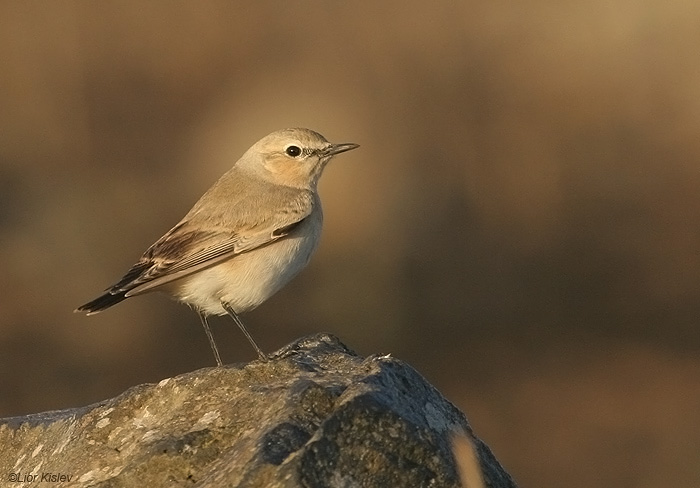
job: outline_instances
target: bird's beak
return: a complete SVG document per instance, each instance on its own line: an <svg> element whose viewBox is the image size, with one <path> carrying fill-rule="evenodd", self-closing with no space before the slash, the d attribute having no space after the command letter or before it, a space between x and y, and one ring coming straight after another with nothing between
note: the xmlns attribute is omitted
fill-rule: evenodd
<svg viewBox="0 0 700 488"><path fill-rule="evenodd" d="M321 153L322 157L329 157L337 154L355 149L359 147L359 144L351 143L340 143L338 144L332 144L325 149Z"/></svg>

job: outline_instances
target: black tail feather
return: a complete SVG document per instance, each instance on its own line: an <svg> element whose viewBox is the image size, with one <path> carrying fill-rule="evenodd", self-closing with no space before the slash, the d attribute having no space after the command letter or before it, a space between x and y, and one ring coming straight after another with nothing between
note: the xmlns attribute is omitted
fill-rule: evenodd
<svg viewBox="0 0 700 488"><path fill-rule="evenodd" d="M143 273L151 267L153 263L150 261L145 261L141 260L132 266L125 276L117 283L106 290L104 294L93 300L75 309L74 312L86 312L88 315L98 313L126 299L126 293L134 287L134 283Z"/></svg>
<svg viewBox="0 0 700 488"><path fill-rule="evenodd" d="M75 312L84 312L88 314L92 314L100 312L126 299L126 291L121 291L114 294L107 292L95 299L75 309Z"/></svg>

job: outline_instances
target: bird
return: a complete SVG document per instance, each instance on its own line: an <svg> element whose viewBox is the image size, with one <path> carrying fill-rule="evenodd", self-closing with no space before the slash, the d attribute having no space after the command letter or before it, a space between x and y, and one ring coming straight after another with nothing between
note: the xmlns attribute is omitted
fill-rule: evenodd
<svg viewBox="0 0 700 488"><path fill-rule="evenodd" d="M198 314L218 366L222 366L221 357L207 320L210 315L230 315L263 361L270 359L257 344L238 316L259 306L285 285L307 265L319 242L324 218L317 186L324 168L334 156L360 147L354 143L331 143L319 133L305 128L290 128L273 132L252 145L234 165L202 196L179 222L147 249L122 278L98 297L74 310L91 315L101 312L128 298L152 292L162 292L194 309Z"/></svg>

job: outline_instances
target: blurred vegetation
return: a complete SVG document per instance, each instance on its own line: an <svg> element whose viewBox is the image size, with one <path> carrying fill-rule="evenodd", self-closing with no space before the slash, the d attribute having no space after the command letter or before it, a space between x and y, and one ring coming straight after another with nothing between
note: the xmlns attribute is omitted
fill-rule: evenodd
<svg viewBox="0 0 700 488"><path fill-rule="evenodd" d="M1 2L0 7L0 295L0 416L6 416L86 404L120 393L124 388L214 364L196 314L161 297L138 298L90 319L70 312L120 277L145 248L177 222L199 196L257 139L278 128L306 125L336 142L358 142L362 148L334 161L320 182L327 220L321 247L308 269L277 296L244 318L266 350L273 350L299 336L321 330L333 332L362 354L389 352L410 362L466 412L475 428L522 486L696 486L700 484L699 378L700 245L700 3L688 1L504 1L471 2L136 2ZM251 361L255 353L228 320L212 320L225 361Z"/></svg>

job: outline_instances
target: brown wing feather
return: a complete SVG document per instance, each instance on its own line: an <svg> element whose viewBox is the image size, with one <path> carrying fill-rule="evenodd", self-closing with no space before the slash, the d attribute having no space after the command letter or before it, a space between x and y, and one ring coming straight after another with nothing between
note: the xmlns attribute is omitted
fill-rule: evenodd
<svg viewBox="0 0 700 488"><path fill-rule="evenodd" d="M105 309L129 297L143 293L201 270L215 265L238 254L246 252L271 243L286 236L313 211L313 198L310 194L300 193L296 201L277 214L278 219L274 222L267 220L246 225L241 222L237 224L238 232L232 232L225 229L208 226L197 219L197 212L192 211L188 216L146 250L143 255L116 284L109 288L98 298L80 307L76 311L95 313Z"/></svg>

